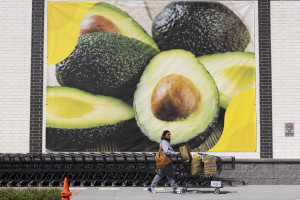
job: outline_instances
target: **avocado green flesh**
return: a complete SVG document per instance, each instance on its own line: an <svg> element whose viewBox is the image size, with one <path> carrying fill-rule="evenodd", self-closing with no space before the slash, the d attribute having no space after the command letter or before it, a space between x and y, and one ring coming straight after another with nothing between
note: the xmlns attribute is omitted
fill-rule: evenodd
<svg viewBox="0 0 300 200"><path fill-rule="evenodd" d="M158 14L153 22L152 31L153 38L161 51L173 49L182 49L193 52L197 57L203 55L233 51L244 51L250 40L250 35L246 26L238 16L223 4L216 2L192 2L187 1L183 2L172 2L167 6Z"/></svg>
<svg viewBox="0 0 300 200"><path fill-rule="evenodd" d="M198 59L210 73L214 79L216 83L219 90L220 96L220 104L225 110L234 96L247 89L255 88L255 62L254 53L242 52L228 52L226 53L217 54L211 55L207 55L199 57Z"/></svg>
<svg viewBox="0 0 300 200"><path fill-rule="evenodd" d="M132 107L125 103L120 100L110 97L98 95L94 95L74 88L60 87L47 87L46 110L47 114L46 119L46 126L48 127L66 129L84 129L88 128L101 126L106 125L112 125L117 123L121 121L125 121L130 119L134 117L134 113Z"/></svg>
<svg viewBox="0 0 300 200"><path fill-rule="evenodd" d="M122 35L139 40L149 45L158 50L158 48L155 42L154 41L137 22L125 12L120 9L116 7L106 3L100 2L101 3L97 3L88 10L83 17L83 19L87 18L91 16L96 15L102 16L111 21L118 29Z"/></svg>
<svg viewBox="0 0 300 200"><path fill-rule="evenodd" d="M218 115L219 107L219 100L218 91L213 79L203 66L198 61L192 53L182 50L171 50L169 51L161 52L152 59L146 68L141 78L134 96L134 104L135 116L138 124L144 134L154 141L159 142L161 135L164 130L168 130L172 133L171 144L177 144L189 141L192 139L202 135L214 122ZM188 78L195 86L199 90L200 98L200 102L197 109L185 119L181 119L174 121L165 121L157 119L153 114L151 110L151 96L154 88L160 80L171 74L177 74Z"/></svg>
<svg viewBox="0 0 300 200"><path fill-rule="evenodd" d="M133 95L137 84L142 73L151 58L159 52L149 45L138 40L126 37L122 35L103 32L95 32L80 36L77 44L73 52L64 60L56 65L56 78L61 86L74 87L91 93L114 97L129 102L133 99Z"/></svg>

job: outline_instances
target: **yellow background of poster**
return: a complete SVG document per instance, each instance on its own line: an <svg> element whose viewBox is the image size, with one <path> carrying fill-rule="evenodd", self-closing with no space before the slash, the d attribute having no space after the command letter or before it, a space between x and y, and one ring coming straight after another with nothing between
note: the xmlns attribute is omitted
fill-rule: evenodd
<svg viewBox="0 0 300 200"><path fill-rule="evenodd" d="M97 2L57 2L49 1L47 7L47 16L48 20L47 27L47 65L55 64L65 59L74 49L76 45L78 39L79 33L79 26L85 12L92 6Z"/></svg>

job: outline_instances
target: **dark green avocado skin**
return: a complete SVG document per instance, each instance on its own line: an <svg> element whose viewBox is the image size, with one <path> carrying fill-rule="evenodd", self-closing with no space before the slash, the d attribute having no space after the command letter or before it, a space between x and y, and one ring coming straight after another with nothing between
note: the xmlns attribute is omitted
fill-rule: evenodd
<svg viewBox="0 0 300 200"><path fill-rule="evenodd" d="M164 9L155 19L152 26L152 34L155 41L161 50L182 49L193 52L197 57L202 55L226 52L235 51L244 51L250 40L250 36L246 26L237 15L236 15L228 8L221 3L213 2L173 2L164 8Z"/></svg>
<svg viewBox="0 0 300 200"><path fill-rule="evenodd" d="M146 151L156 151L158 144L155 142L151 141L141 132L137 126L135 119L125 121L121 121L115 124L111 125L107 125L90 128L82 129L67 129L47 127L46 130L46 148L51 151L72 152L82 152L117 151L131 151L135 152Z"/></svg>
<svg viewBox="0 0 300 200"><path fill-rule="evenodd" d="M127 101L133 98L133 94L140 77L145 67L151 58L159 52L149 45L135 39L130 38L117 34L99 32L81 35L73 52L64 60L56 65L56 78L61 86L74 87L89 92L117 98Z"/></svg>

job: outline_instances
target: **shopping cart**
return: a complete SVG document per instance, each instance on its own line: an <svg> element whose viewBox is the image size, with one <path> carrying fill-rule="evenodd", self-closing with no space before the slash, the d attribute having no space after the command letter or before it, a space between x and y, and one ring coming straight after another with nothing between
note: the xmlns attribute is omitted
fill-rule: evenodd
<svg viewBox="0 0 300 200"><path fill-rule="evenodd" d="M98 153L57 153L35 154L0 154L0 187L6 186L9 187L16 186L20 187L25 186L37 186L41 187L46 186L63 186L64 177L67 177L70 182L70 186L74 186L78 185L83 186L104 186L108 185L115 186L119 185L126 186L149 186L155 175L155 152L100 152ZM189 187L215 187L219 193L220 186L214 174L205 174L191 175L190 167L190 163L184 163L181 156L173 156L174 175L177 183L184 188L182 192L186 192ZM226 168L233 169L235 165L234 159L225 159L217 157L218 169L218 174ZM161 186L169 186L168 181L165 177L160 183Z"/></svg>
<svg viewBox="0 0 300 200"><path fill-rule="evenodd" d="M197 159L201 164L201 169L199 173L193 174L190 172L192 171L191 167L191 163L186 163L182 162L183 167L182 165L180 168L181 173L177 176L178 182L182 183L183 189L182 187L182 192L183 194L187 192L189 187L190 188L215 188L214 192L215 194L219 194L220 192L220 188L223 188L223 181L225 181L221 179L216 177L216 175L219 175L222 171L222 158L217 156L210 155L199 153L193 153L192 157L194 158L192 159ZM227 170L232 169L232 171L235 167L235 158L233 157L228 157L226 163ZM229 169L228 167L228 163L229 163L231 167ZM206 163L206 160L211 161ZM230 160L230 162L227 161Z"/></svg>

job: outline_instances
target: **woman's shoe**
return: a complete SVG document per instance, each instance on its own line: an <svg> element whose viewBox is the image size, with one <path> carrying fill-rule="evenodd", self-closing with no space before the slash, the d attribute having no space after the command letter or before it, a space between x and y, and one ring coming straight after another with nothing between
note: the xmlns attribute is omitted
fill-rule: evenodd
<svg viewBox="0 0 300 200"><path fill-rule="evenodd" d="M148 189L148 191L153 193L157 193L154 188L148 187L147 191Z"/></svg>
<svg viewBox="0 0 300 200"><path fill-rule="evenodd" d="M179 189L175 189L174 191L173 189L173 194L180 194L181 192L181 190Z"/></svg>

